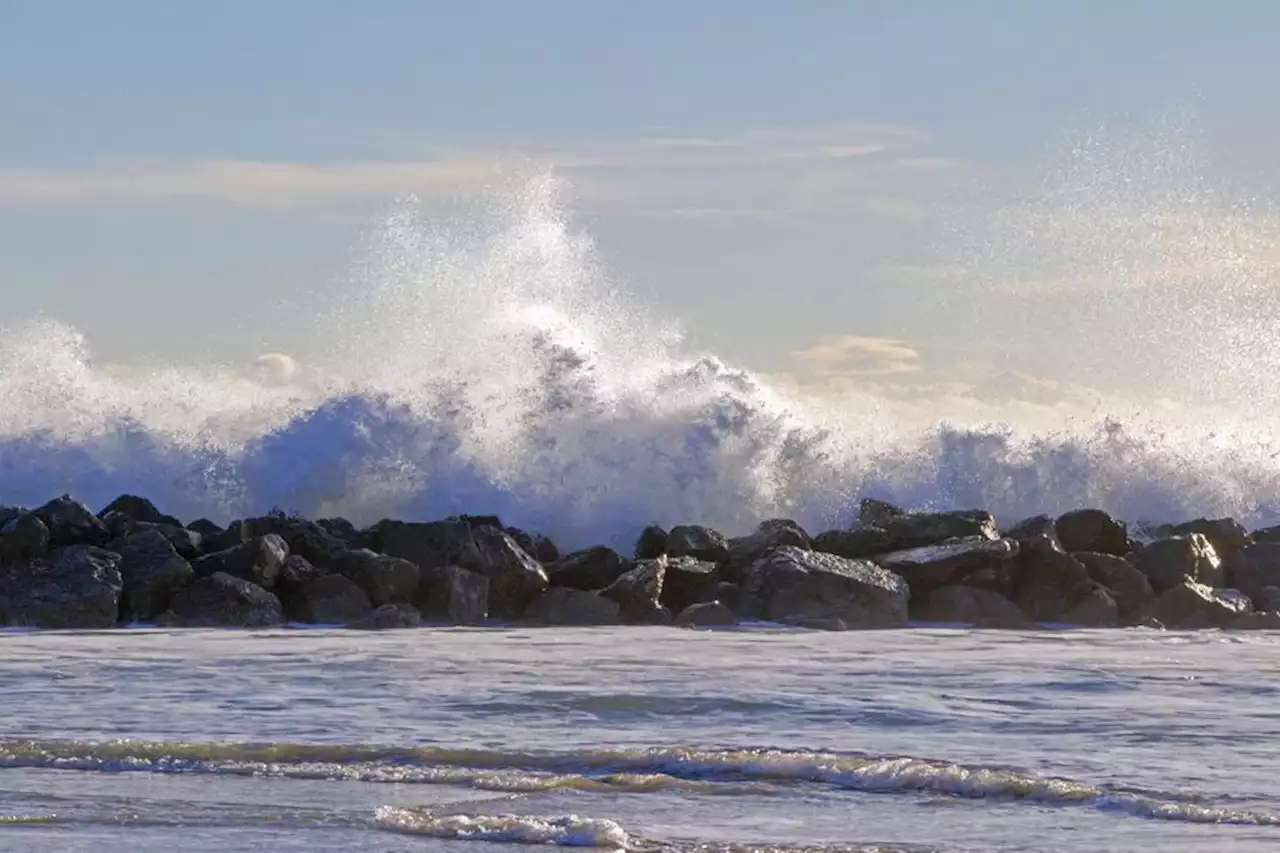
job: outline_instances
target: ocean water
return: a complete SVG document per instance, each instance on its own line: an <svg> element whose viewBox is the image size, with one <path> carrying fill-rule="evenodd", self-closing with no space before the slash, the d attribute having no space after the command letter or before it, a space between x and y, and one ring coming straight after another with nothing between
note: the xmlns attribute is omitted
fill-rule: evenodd
<svg viewBox="0 0 1280 853"><path fill-rule="evenodd" d="M639 850L1046 851L1271 851L1280 846L1280 782L1276 777L1280 638L1272 634L1170 633L1143 630L1016 633L949 630L827 633L757 628L704 632L659 628L504 630L429 629L373 635L331 630L21 633L0 634L0 849L16 851L408 851L493 851L528 844Z"/></svg>

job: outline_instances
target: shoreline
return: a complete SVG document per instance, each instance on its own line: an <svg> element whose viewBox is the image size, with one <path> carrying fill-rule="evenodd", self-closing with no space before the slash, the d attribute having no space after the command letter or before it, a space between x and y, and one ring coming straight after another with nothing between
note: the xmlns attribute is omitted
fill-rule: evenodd
<svg viewBox="0 0 1280 853"><path fill-rule="evenodd" d="M97 513L65 494L37 508L0 507L0 628L50 630L209 628L328 630L379 630L457 626L493 629L646 625L738 630L985 629L1048 631L1097 628L1280 630L1280 528L1249 531L1232 519L1198 519L1152 529L1150 541L1135 540L1124 523L1095 508L1080 508L1055 518L1035 516L1001 530L987 511L913 512L865 497L853 526L811 534L789 519L766 519L749 535L730 538L699 524L644 528L630 555L598 545L563 554L546 536L509 527L493 516L461 516L431 521L384 520L361 530L341 518L312 520L277 512L220 526L204 519L183 523L139 496L123 495Z"/></svg>

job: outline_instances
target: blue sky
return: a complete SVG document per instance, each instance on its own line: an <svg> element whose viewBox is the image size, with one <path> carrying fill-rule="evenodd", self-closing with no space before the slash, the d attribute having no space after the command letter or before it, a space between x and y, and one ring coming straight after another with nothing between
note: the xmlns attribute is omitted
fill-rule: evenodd
<svg viewBox="0 0 1280 853"><path fill-rule="evenodd" d="M930 2L471 2L62 2L0 5L0 323L44 312L80 326L105 359L244 359L261 350L299 344L265 306L299 302L348 281L364 227L398 192L411 190L431 201L492 186L494 163L550 163L573 184L577 222L596 236L606 265L629 287L687 323L692 340L767 371L801 369L822 355L881 364L881 373L910 373L924 356L967 348L938 289L955 264L937 252L956 224L947 204L996 199L995 187L1042 186L1065 142L1100 126L1136 121L1143 144L1158 147L1173 138L1149 129L1172 111L1190 109L1209 153L1196 169L1270 199L1280 61L1273 46L1280 10L1267 4ZM1066 241L1087 256L1106 235ZM1010 279L1046 277L1045 270L1002 270Z"/></svg>

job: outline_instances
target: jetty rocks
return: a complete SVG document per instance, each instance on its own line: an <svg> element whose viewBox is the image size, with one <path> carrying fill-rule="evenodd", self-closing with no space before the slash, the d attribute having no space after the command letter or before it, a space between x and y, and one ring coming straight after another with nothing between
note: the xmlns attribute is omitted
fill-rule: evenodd
<svg viewBox="0 0 1280 853"><path fill-rule="evenodd" d="M123 495L97 513L65 494L35 509L0 506L0 626L49 629L106 629L121 625L258 628L303 623L368 630L417 628L420 624L593 626L631 624L705 628L760 622L823 630L884 629L937 624L1021 630L1058 626L1247 630L1280 630L1280 527L1250 532L1232 519L1201 519L1145 530L1136 538L1124 523L1095 508L1027 519L1002 530L986 511L913 512L867 497L852 527L811 534L789 519L767 519L748 535L733 538L701 525L644 528L629 555L598 545L563 555L547 537L504 525L498 517L471 515L424 522L384 520L362 530L341 518L309 520L278 511L222 526L205 519L185 523L162 512L144 497Z"/></svg>

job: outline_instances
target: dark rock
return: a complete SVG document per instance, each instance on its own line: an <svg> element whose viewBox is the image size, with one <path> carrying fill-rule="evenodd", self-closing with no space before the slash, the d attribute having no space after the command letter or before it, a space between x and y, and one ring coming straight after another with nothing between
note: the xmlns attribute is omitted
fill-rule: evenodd
<svg viewBox="0 0 1280 853"><path fill-rule="evenodd" d="M737 624L736 616L730 607L719 601L694 603L681 610L674 619L673 624L679 627L730 627Z"/></svg>
<svg viewBox="0 0 1280 853"><path fill-rule="evenodd" d="M840 632L849 630L851 626L844 620L838 617L827 617L805 616L787 616L777 621L782 625L810 630Z"/></svg>
<svg viewBox="0 0 1280 853"><path fill-rule="evenodd" d="M327 571L314 566L304 558L298 555L290 554L285 561L275 585L275 589L278 595L282 597L290 595L305 584L328 573Z"/></svg>
<svg viewBox="0 0 1280 853"><path fill-rule="evenodd" d="M569 587L582 590L597 590L607 587L634 565L630 561L626 561L612 549L604 546L595 546L573 552L545 566L550 585Z"/></svg>
<svg viewBox="0 0 1280 853"><path fill-rule="evenodd" d="M1124 558L1113 555L1094 552L1080 552L1071 555L1083 565L1091 579L1109 591L1122 616L1133 612L1154 598L1155 594L1147 577L1135 565Z"/></svg>
<svg viewBox="0 0 1280 853"><path fill-rule="evenodd" d="M719 581L703 589L696 603L703 603L715 601L719 601L737 612L740 595L740 585L724 581Z"/></svg>
<svg viewBox="0 0 1280 853"><path fill-rule="evenodd" d="M204 540L204 549L211 554L237 547L250 541L254 538L248 526L244 520L233 520L226 529L211 533L202 533Z"/></svg>
<svg viewBox="0 0 1280 853"><path fill-rule="evenodd" d="M1260 611L1280 611L1280 587L1272 586L1266 586L1257 590L1254 594L1250 596L1256 609Z"/></svg>
<svg viewBox="0 0 1280 853"><path fill-rule="evenodd" d="M188 627L265 627L278 625L284 620L281 602L275 595L256 584L223 572L217 572L211 576L199 578L174 593L164 624Z"/></svg>
<svg viewBox="0 0 1280 853"><path fill-rule="evenodd" d="M4 527L11 521L22 515L30 514L25 508L17 506L12 506L0 504L0 528Z"/></svg>
<svg viewBox="0 0 1280 853"><path fill-rule="evenodd" d="M514 527L508 527L504 530L517 544L520 548L543 564L557 561L561 556L559 549L548 537L540 534L532 534Z"/></svg>
<svg viewBox="0 0 1280 853"><path fill-rule="evenodd" d="M637 560L653 559L665 554L668 531L654 523L645 527L638 538L634 548L634 555Z"/></svg>
<svg viewBox="0 0 1280 853"><path fill-rule="evenodd" d="M476 626L483 625L487 618L490 593L490 581L488 577L456 566L447 566L423 570L419 586L417 604L424 617L436 621L445 621L453 625Z"/></svg>
<svg viewBox="0 0 1280 853"><path fill-rule="evenodd" d="M891 550L901 550L939 544L951 539L975 537L992 540L1000 538L993 516L989 512L974 510L961 510L948 512L906 513L886 520L880 525L892 543Z"/></svg>
<svg viewBox="0 0 1280 853"><path fill-rule="evenodd" d="M26 563L0 568L0 623L48 629L98 629L114 627L118 620L120 596L123 584L119 569L120 555L94 546L74 545L60 550L50 559L34 559Z"/></svg>
<svg viewBox="0 0 1280 853"><path fill-rule="evenodd" d="M178 554L189 560L195 559L204 553L203 538L199 533L184 527L177 527L166 524L155 524L148 522L138 522L133 524L129 533L134 533L146 530L154 530L165 536Z"/></svg>
<svg viewBox="0 0 1280 853"><path fill-rule="evenodd" d="M199 578L207 578L217 573L224 573L248 581L269 590L273 588L283 569L284 563L289 554L288 547L282 538L275 534L266 534L227 549L209 554L192 562L192 567Z"/></svg>
<svg viewBox="0 0 1280 853"><path fill-rule="evenodd" d="M584 626L618 624L621 618L621 607L617 602L598 593L567 587L551 587L534 599L524 614L523 621L541 625Z"/></svg>
<svg viewBox="0 0 1280 853"><path fill-rule="evenodd" d="M907 515L904 510L888 502L869 497L861 499L859 506L859 523L864 526L873 527L883 527L892 520Z"/></svg>
<svg viewBox="0 0 1280 853"><path fill-rule="evenodd" d="M722 534L708 527L697 525L682 525L672 528L668 534L665 546L666 556L677 557L687 556L715 563L725 560L728 555L728 542Z"/></svg>
<svg viewBox="0 0 1280 853"><path fill-rule="evenodd" d="M1229 587L1238 589L1250 596L1258 595L1266 586L1280 587L1280 542L1260 541L1240 549L1225 564L1225 582Z"/></svg>
<svg viewBox="0 0 1280 853"><path fill-rule="evenodd" d="M832 554L848 559L864 559L893 551L895 542L883 528L869 526L860 526L847 530L834 530L823 532L814 537L811 543L812 550Z"/></svg>
<svg viewBox="0 0 1280 853"><path fill-rule="evenodd" d="M615 602L620 606L622 619L627 622L646 624L659 624L670 621L669 611L661 605L664 581L670 558L665 556L650 560L642 561L635 567L621 576L607 588L599 592L602 597Z"/></svg>
<svg viewBox="0 0 1280 853"><path fill-rule="evenodd" d="M326 625L343 624L364 617L374 609L367 593L348 577L336 573L317 577L305 582L291 593L284 601L286 618L295 621Z"/></svg>
<svg viewBox="0 0 1280 853"><path fill-rule="evenodd" d="M288 547L288 551L303 557L314 566L326 568L336 556L349 550L347 543L317 523L296 517L280 514L275 514L257 518L247 519L241 524L250 537L259 537L273 534L280 537Z"/></svg>
<svg viewBox="0 0 1280 853"><path fill-rule="evenodd" d="M385 520L366 531L370 550L409 560L425 571L450 565L456 565L474 570L483 561L469 525L459 521L443 521L419 523Z"/></svg>
<svg viewBox="0 0 1280 853"><path fill-rule="evenodd" d="M1233 619L1227 627L1232 630L1258 630L1275 631L1280 630L1280 612L1270 611L1259 611L1255 612L1243 613Z"/></svg>
<svg viewBox="0 0 1280 853"><path fill-rule="evenodd" d="M1183 577L1188 577L1197 582L1213 587L1222 587L1225 583L1225 576L1219 559L1208 540L1201 534L1193 533L1188 535L1171 538L1149 543L1137 560L1136 565L1149 580L1154 591L1159 594L1180 584Z"/></svg>
<svg viewBox="0 0 1280 853"><path fill-rule="evenodd" d="M912 606L912 618L922 621L930 622L1002 625L1021 627L1032 625L1031 620L1009 599L995 592L975 587L952 585L935 588L919 606Z"/></svg>
<svg viewBox="0 0 1280 853"><path fill-rule="evenodd" d="M789 545L773 551L756 562L748 572L738 609L740 616L778 621L801 619L840 619L851 627L901 627L907 623L909 587L903 578L871 562L850 560L826 553L806 551Z"/></svg>
<svg viewBox="0 0 1280 853"><path fill-rule="evenodd" d="M489 613L494 619L516 619L523 614L532 600L549 586L548 578L542 567L501 529L489 526L476 527L472 532L479 558L474 565L460 564L489 578L490 584Z"/></svg>
<svg viewBox="0 0 1280 853"><path fill-rule="evenodd" d="M365 591L375 607L397 602L412 603L416 598L421 574L418 566L406 559L379 554L367 549L343 551L334 556L330 564L330 571L347 577Z"/></svg>
<svg viewBox="0 0 1280 853"><path fill-rule="evenodd" d="M1250 536L1253 542L1260 543L1280 542L1280 526L1268 526L1270 527L1260 528L1253 531Z"/></svg>
<svg viewBox="0 0 1280 853"><path fill-rule="evenodd" d="M421 616L417 609L409 604L399 602L380 606L364 616L349 623L346 627L352 630L369 630L374 631L412 629L420 626Z"/></svg>
<svg viewBox="0 0 1280 853"><path fill-rule="evenodd" d="M901 576L909 583L913 596L923 600L934 590L944 586L962 585L986 588L1005 596L1013 593L1013 561L1019 551L1018 543L1011 539L996 539L974 536L933 545L916 547L877 556L872 560L884 568Z"/></svg>
<svg viewBox="0 0 1280 853"><path fill-rule="evenodd" d="M1003 531L1004 537L1013 539L1020 542L1046 536L1056 540L1057 536L1055 521L1051 516L1041 514L1021 520Z"/></svg>
<svg viewBox="0 0 1280 853"><path fill-rule="evenodd" d="M788 519L773 519L762 522L754 532L749 535L728 540L728 553L720 566L723 579L740 583L750 565L770 550L787 545L809 550L812 544L809 536L798 524Z"/></svg>
<svg viewBox="0 0 1280 853"><path fill-rule="evenodd" d="M16 563L47 556L50 549L50 531L43 521L33 513L24 513L12 518L0 528L0 566Z"/></svg>
<svg viewBox="0 0 1280 853"><path fill-rule="evenodd" d="M69 495L63 495L34 510L33 514L40 518L49 530L51 547L55 549L72 545L89 545L100 546L106 544L112 537L106 525L86 506L73 500Z"/></svg>
<svg viewBox="0 0 1280 853"><path fill-rule="evenodd" d="M1027 616L1036 622L1058 622L1081 601L1092 593L1095 586L1083 564L1065 551L1058 542L1050 536L1043 534L1021 541L1017 563L1017 579L1014 600Z"/></svg>
<svg viewBox="0 0 1280 853"><path fill-rule="evenodd" d="M1066 552L1096 552L1124 556L1130 549L1126 526L1101 510L1088 508L1071 511L1059 517L1055 523L1057 538Z"/></svg>
<svg viewBox="0 0 1280 853"><path fill-rule="evenodd" d="M123 584L120 600L120 617L127 621L148 621L168 609L173 593L195 580L195 572L187 560L178 553L169 539L156 529L144 529L113 542L110 548L120 555L119 569Z"/></svg>
<svg viewBox="0 0 1280 853"><path fill-rule="evenodd" d="M318 519L315 523L331 537L342 543L345 549L352 550L357 550L368 547L365 535L349 521L344 518L334 517Z"/></svg>
<svg viewBox="0 0 1280 853"><path fill-rule="evenodd" d="M216 537L225 532L224 528L207 519L201 518L192 522L186 526L187 529L197 533L204 539Z"/></svg>
<svg viewBox="0 0 1280 853"><path fill-rule="evenodd" d="M1196 630L1228 627L1242 614L1250 612L1253 608L1247 597L1233 591L1216 590L1186 578L1181 583L1161 594L1135 614L1135 622L1147 618L1153 618L1172 630Z"/></svg>
<svg viewBox="0 0 1280 853"><path fill-rule="evenodd" d="M504 526L500 518L495 515L480 515L460 514L462 515L451 516L447 521L456 521L465 524L473 530L482 527L493 527L502 530Z"/></svg>
<svg viewBox="0 0 1280 853"><path fill-rule="evenodd" d="M133 495L123 494L114 500L98 514L99 518L105 521L107 516L112 515L127 519L132 522L144 522L156 525L166 525L180 528L184 526L178 518L161 513L149 499Z"/></svg>
<svg viewBox="0 0 1280 853"><path fill-rule="evenodd" d="M1253 538L1239 522L1231 518L1206 519L1200 518L1178 524L1162 525L1151 530L1151 534L1156 540L1194 534L1201 534L1207 539L1220 559L1224 560L1252 542Z"/></svg>
<svg viewBox="0 0 1280 853"><path fill-rule="evenodd" d="M1095 584L1089 591L1073 604L1071 608L1063 613L1059 621L1067 624L1087 627L1112 628L1119 624L1120 616L1119 607L1109 592L1102 586Z"/></svg>
<svg viewBox="0 0 1280 853"><path fill-rule="evenodd" d="M717 568L714 564L689 557L668 557L666 561L661 594L659 601L673 613L679 613L700 600L705 590L717 583Z"/></svg>

